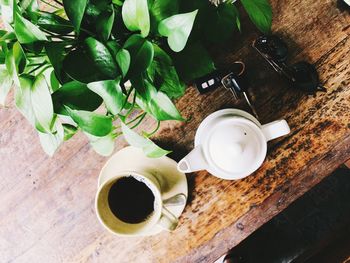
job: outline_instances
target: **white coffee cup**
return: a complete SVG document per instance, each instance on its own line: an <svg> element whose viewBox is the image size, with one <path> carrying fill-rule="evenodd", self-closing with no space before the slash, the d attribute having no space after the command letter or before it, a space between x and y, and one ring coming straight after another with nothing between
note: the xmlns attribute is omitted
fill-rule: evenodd
<svg viewBox="0 0 350 263"><path fill-rule="evenodd" d="M251 174L261 166L267 154L267 142L290 133L290 128L285 120L279 120L263 125L261 125L257 119L250 114L244 111L236 109L224 109L216 112L208 116L200 125L197 131L195 139L195 148L179 162L178 167L179 171L186 173L202 170L206 170L215 176L223 179L234 180L243 178Z"/></svg>
<svg viewBox="0 0 350 263"><path fill-rule="evenodd" d="M95 204L97 216L102 225L112 233L123 236L132 236L143 235L150 231L156 224L166 230L170 231L175 229L178 223L178 219L165 207L165 203L169 202L170 205L177 205L186 201L186 196L177 195L165 201L162 200L162 195L160 186L155 176L148 172L142 171L127 171L123 172L119 172L113 177L101 184L96 195ZM121 220L111 211L108 200L109 191L114 184L119 180L126 177L132 177L138 181L144 183L150 190L154 196L153 212L143 221L140 223L129 223Z"/></svg>

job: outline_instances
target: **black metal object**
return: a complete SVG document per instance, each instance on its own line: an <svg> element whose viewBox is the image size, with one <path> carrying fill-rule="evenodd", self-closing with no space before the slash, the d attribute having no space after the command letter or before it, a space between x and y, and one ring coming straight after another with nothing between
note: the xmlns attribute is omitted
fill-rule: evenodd
<svg viewBox="0 0 350 263"><path fill-rule="evenodd" d="M318 91L322 91L325 92L326 90L320 83L319 77L315 66L305 61L298 62L290 66L286 63L288 55L288 47L282 39L275 35L269 35L267 36L262 36L257 39L253 42L253 47L273 68L277 72L285 77L291 82L292 86L297 89L302 90L310 94L312 94Z"/></svg>

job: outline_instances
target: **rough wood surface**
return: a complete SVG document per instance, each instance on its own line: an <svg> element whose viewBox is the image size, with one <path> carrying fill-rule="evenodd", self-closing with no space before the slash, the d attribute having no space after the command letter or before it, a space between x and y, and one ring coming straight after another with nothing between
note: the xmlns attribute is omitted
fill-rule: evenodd
<svg viewBox="0 0 350 263"><path fill-rule="evenodd" d="M335 0L314 1L310 0L272 0L274 15L273 31L282 34L290 46L290 63L304 59L316 64L322 81L329 91L312 97L289 89L287 84L265 64L250 46L251 41L258 35L251 26L245 26L243 34L228 47L213 51L220 65L227 66L239 58L246 62L252 82L250 93L261 117L263 123L285 117L293 132L288 136L270 143L267 159L259 171L245 179L233 182L220 180L205 172L188 175L190 191L189 202L180 220L180 224L174 233L163 233L155 237L126 239L113 236L102 228L95 217L94 202L98 174L106 159L92 152L83 135L77 135L60 149L53 158L48 158L42 151L36 134L10 102L8 108L0 109L0 194L1 198L0 215L0 253L2 262L212 262L300 196L350 157L350 13L337 9ZM205 95L200 95L191 86L177 104L183 115L191 120L187 123L166 122L155 138L163 145L175 149L175 159L179 159L192 148L195 131L202 119L218 109L230 107L247 108L242 102L233 102L228 92L220 89ZM118 140L118 149L126 145Z"/></svg>

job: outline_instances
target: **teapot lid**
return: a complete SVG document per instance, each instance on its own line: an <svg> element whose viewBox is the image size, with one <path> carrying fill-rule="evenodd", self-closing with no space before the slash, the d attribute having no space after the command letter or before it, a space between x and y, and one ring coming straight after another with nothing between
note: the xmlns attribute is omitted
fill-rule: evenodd
<svg viewBox="0 0 350 263"><path fill-rule="evenodd" d="M205 140L204 146L207 159L211 167L216 170L220 170L223 178L236 179L243 177L253 172L261 165L265 158L267 149L266 140L259 126L250 120L240 117L230 117L232 118L223 119L215 124L208 132L208 136Z"/></svg>

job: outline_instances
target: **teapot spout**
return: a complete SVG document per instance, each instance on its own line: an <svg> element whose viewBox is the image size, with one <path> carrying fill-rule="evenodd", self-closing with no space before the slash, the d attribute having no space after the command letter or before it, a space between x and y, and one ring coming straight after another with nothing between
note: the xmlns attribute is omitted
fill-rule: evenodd
<svg viewBox="0 0 350 263"><path fill-rule="evenodd" d="M185 173L189 173L197 171L204 170L208 167L208 164L203 153L202 146L198 145L186 156L179 162L177 167L179 171Z"/></svg>

